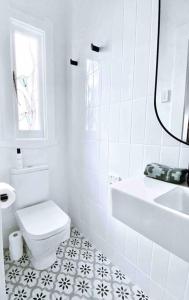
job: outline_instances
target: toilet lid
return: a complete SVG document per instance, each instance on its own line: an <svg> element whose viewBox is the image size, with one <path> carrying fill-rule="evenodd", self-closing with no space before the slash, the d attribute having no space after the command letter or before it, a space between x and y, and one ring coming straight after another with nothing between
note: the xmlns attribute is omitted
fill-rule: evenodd
<svg viewBox="0 0 189 300"><path fill-rule="evenodd" d="M16 213L21 226L28 236L32 239L38 240L47 238L56 234L64 230L65 226L70 220L67 214L58 206L52 201L46 201L39 204L28 207L19 210L18 209Z"/></svg>

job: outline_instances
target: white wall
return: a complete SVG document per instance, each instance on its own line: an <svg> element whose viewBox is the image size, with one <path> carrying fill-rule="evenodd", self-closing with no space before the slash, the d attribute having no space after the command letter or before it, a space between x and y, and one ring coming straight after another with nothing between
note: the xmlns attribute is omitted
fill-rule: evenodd
<svg viewBox="0 0 189 300"><path fill-rule="evenodd" d="M5 286L5 273L4 269L3 252L3 242L2 225L2 216L1 207L0 210L0 280L1 278L0 283L0 299L4 300L6 299Z"/></svg>
<svg viewBox="0 0 189 300"><path fill-rule="evenodd" d="M0 1L0 12L2 12L3 10L3 14L0 13L0 34L1 38L0 49L0 70L1 68L0 77L1 86L0 93L0 99L4 99L1 103L2 106L4 101L5 100L7 95L7 91L4 87L6 80L7 72L5 67L4 69L4 56L6 49L7 38L6 29L8 26L8 6L6 2L4 5L3 1ZM4 300L6 299L5 288L5 275L4 271L3 252L3 244L2 223L2 216L1 207L0 209L0 299ZM2 119L2 118L0 118L0 125L3 124L1 123ZM0 113L2 117L1 110L0 112ZM1 126L0 126L1 129L3 127ZM0 156L1 158L1 154L0 152ZM0 164L1 166L1 162L0 160Z"/></svg>
<svg viewBox="0 0 189 300"><path fill-rule="evenodd" d="M48 88L55 91L53 99L55 111L55 134L50 139L46 145L29 145L23 148L24 166L36 164L48 164L50 169L50 198L59 203L65 211L67 211L66 178L66 161L65 157L66 153L65 143L66 136L65 132L66 116L65 112L66 104L65 71L65 58L66 46L65 42L66 28L66 20L65 1L57 0L26 1L22 0L10 0L10 16L12 15L12 11L16 11L25 15L29 15L33 19L51 23L53 28L53 40L52 40L54 60L53 59L54 71L52 78L54 77L54 82L48 82ZM11 108L13 107L12 84L10 64L9 31L7 27L5 29L6 40L1 69L5 71L1 79L1 91L4 87L4 94L0 101L1 116L5 119L0 118L0 181L10 182L9 174L10 168L15 167L15 161L16 143L14 134L13 113ZM8 234L16 228L16 224L14 216L14 210L11 208L3 213L3 224L4 246L8 247ZM50 58L47 56L47 63L50 63ZM5 14L2 9L0 14ZM52 114L54 114L52 109Z"/></svg>
<svg viewBox="0 0 189 300"><path fill-rule="evenodd" d="M84 233L90 239L130 276L133 281L138 283L154 300L186 300L189 296L189 265L185 262L140 235L111 217L108 189L108 174L113 173L117 174L124 178L143 172L145 165L150 162L158 162L173 166L188 167L189 148L178 143L169 137L162 131L154 113L153 102L155 67L157 19L157 0L92 0L73 0L71 13L73 18L72 27L72 48L69 53L79 58L79 67L67 67L68 77L73 82L70 86L69 111L70 117L69 146L70 161L69 172L70 177L69 188L69 211L73 221ZM100 74L100 83L95 87L91 87L92 98L90 106L87 102L86 90L87 84L86 79L87 75L86 66L87 58L99 62ZM104 49L99 53L91 53L90 48L90 42L98 43Z"/></svg>

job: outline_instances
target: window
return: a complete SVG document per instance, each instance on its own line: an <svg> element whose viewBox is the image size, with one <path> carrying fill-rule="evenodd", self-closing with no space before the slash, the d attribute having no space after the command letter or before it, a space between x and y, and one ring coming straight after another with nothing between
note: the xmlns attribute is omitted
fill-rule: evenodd
<svg viewBox="0 0 189 300"><path fill-rule="evenodd" d="M44 31L14 19L12 19L12 31L11 35L12 55L13 80L15 89L16 107L16 121L17 137L18 139L39 138L45 138L45 35Z"/></svg>

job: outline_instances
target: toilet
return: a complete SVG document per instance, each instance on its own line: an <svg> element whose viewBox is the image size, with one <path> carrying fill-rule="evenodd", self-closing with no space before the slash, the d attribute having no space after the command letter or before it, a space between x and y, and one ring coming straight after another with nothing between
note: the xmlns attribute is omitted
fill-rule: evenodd
<svg viewBox="0 0 189 300"><path fill-rule="evenodd" d="M11 183L16 191L16 199L15 203L16 213L16 217L18 224L28 248L31 261L32 264L35 269L42 270L49 268L56 260L56 251L60 243L70 238L70 218L54 201L49 199L49 173L48 166L44 165L45 166L39 166L20 169L11 169Z"/></svg>

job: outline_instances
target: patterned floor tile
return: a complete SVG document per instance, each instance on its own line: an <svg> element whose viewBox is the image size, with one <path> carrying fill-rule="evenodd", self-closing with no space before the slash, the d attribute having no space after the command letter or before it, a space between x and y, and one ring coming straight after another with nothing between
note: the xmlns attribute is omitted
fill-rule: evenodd
<svg viewBox="0 0 189 300"><path fill-rule="evenodd" d="M83 278L77 277L75 281L75 291L74 289L75 294L80 296L81 297L85 297L91 299L92 297L92 283L89 279L85 278Z"/></svg>
<svg viewBox="0 0 189 300"><path fill-rule="evenodd" d="M77 270L77 263L74 261L65 259L62 263L61 270L61 272L67 274L72 275L72 276L76 274Z"/></svg>
<svg viewBox="0 0 189 300"><path fill-rule="evenodd" d="M72 228L71 237L68 241L62 242L57 250L57 258L55 262L49 269L42 271L35 270L32 265L26 252L18 262L12 262L8 250L5 250L4 257L6 276L6 291L8 296L8 300L85 300L93 299L112 300L116 299L121 300L150 300L140 288L134 285L125 274L122 273L116 266L112 265L108 258L102 253L95 248L93 244L84 237L76 228Z"/></svg>
<svg viewBox="0 0 189 300"><path fill-rule="evenodd" d="M94 277L94 265L88 262L84 262L80 261L81 262L78 262L77 272L77 276L88 278L90 278L90 279Z"/></svg>
<svg viewBox="0 0 189 300"><path fill-rule="evenodd" d="M95 278L102 280L111 281L111 272L109 267L105 265L103 265L95 264Z"/></svg>

